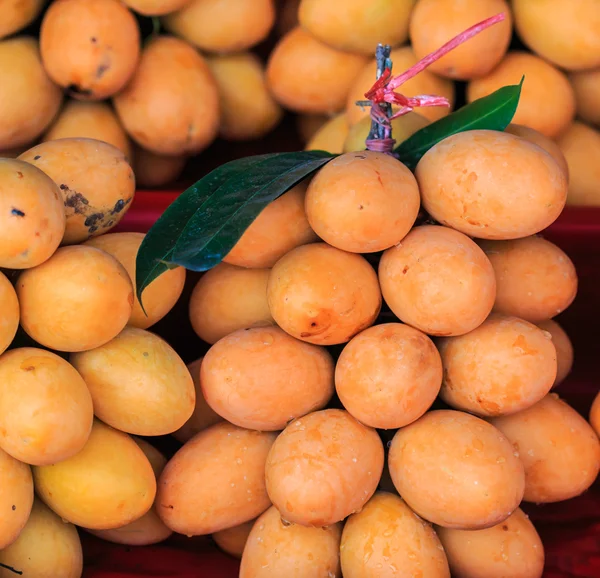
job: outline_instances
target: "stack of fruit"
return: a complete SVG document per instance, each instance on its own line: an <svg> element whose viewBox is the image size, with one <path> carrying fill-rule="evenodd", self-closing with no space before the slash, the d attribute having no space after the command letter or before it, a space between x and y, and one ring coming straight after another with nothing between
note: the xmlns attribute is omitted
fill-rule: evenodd
<svg viewBox="0 0 600 578"><path fill-rule="evenodd" d="M519 109L514 120L519 131L536 131L559 143L571 168L569 204L599 205L597 168L600 155L600 107L597 103L600 92L600 4L595 0L581 0L574 9L571 0L398 0L394 2L370 2L361 0L111 0L0 1L0 98L5 105L0 113L0 150L14 155L40 141L65 137L97 138L118 146L133 161L140 186L150 188L172 183L181 174L187 159L203 152L218 138L223 142L259 140L280 127L276 142L289 141L290 123L281 123L286 111L294 115L307 148L338 152L364 149L368 113L355 105L372 83L374 68L372 55L378 41L392 46L395 69L404 69L474 23L503 11L510 16L499 26L484 32L468 47L459 48L404 85L405 95L436 94L449 98L451 109L430 108L397 120L396 138L399 142L429 122L504 85L513 84L526 77ZM228 159L236 156L236 146L221 147Z"/></svg>

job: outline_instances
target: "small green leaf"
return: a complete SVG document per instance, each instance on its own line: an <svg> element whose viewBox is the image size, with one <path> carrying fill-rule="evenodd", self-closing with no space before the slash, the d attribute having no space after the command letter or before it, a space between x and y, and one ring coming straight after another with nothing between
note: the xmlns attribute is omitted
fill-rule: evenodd
<svg viewBox="0 0 600 578"><path fill-rule="evenodd" d="M267 205L337 156L323 151L306 151L300 152L282 153L237 171L217 189L189 221L180 235L173 252L172 261L191 270L204 271L218 264L234 246L245 231Z"/></svg>
<svg viewBox="0 0 600 578"><path fill-rule="evenodd" d="M421 129L399 145L394 152L398 154L399 160L411 169L415 168L418 162L425 153L437 143L452 135L469 130L483 129L503 131L512 121L517 108L524 79L524 76L518 85L505 86L487 96L474 101L451 114Z"/></svg>
<svg viewBox="0 0 600 578"><path fill-rule="evenodd" d="M143 310L142 295L143 291L149 284L163 273L176 266L172 259L173 250L179 237L183 231L187 223L219 187L233 175L255 164L277 155L273 154L253 156L229 162L212 171L182 193L167 209L151 228L146 235L141 245L136 258L136 293Z"/></svg>

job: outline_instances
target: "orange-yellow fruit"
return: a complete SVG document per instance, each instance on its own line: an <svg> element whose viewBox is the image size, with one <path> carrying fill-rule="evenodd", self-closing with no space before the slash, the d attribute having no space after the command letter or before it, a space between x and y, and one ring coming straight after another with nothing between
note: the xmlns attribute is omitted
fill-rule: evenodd
<svg viewBox="0 0 600 578"><path fill-rule="evenodd" d="M0 551L0 578L9 578L16 575L20 575L36 578L49 578L53 577L68 578L81 578L83 569L83 554L80 540L76 527L64 521L37 498L33 505L30 518L16 541L5 549Z"/></svg>
<svg viewBox="0 0 600 578"><path fill-rule="evenodd" d="M268 301L272 316L278 325L293 337L318 345L332 345L347 342L360 331L372 325L380 312L382 301L377 275L369 263L360 255L339 250L324 243L316 243L295 248L278 261L272 269L267 288Z"/></svg>
<svg viewBox="0 0 600 578"><path fill-rule="evenodd" d="M15 159L0 159L0 182L2 182L2 194L0 198L0 267L16 269L24 269L36 266L49 259L58 247L64 235L66 220L61 194L56 184L44 172L25 162Z"/></svg>
<svg viewBox="0 0 600 578"><path fill-rule="evenodd" d="M173 437L183 444L189 440L201 431L223 420L223 418L219 415L207 404L202 391L200 379L200 369L203 358L199 358L187 366L194 382L195 394L195 407L192 415L183 426L173 433Z"/></svg>
<svg viewBox="0 0 600 578"><path fill-rule="evenodd" d="M535 54L518 51L508 53L502 61L487 75L471 81L467 87L467 101L471 102L488 95L504 86L519 84L524 75L524 80L517 109L513 119L514 123L521 124L537 130L548 137L554 138L561 134L574 119L576 105L574 92L565 73ZM547 89L552 85L552 90Z"/></svg>
<svg viewBox="0 0 600 578"><path fill-rule="evenodd" d="M576 121L556 140L565 156L569 167L569 187L567 201L567 205L574 206L600 206L600 196L597 185L600 178L600 132L582 122Z"/></svg>
<svg viewBox="0 0 600 578"><path fill-rule="evenodd" d="M240 578L269 578L273 576L292 576L300 578L315 576L340 577L340 549L341 524L334 524L326 528L313 528L285 522L275 507L271 507L257 519L250 533L241 559Z"/></svg>
<svg viewBox="0 0 600 578"><path fill-rule="evenodd" d="M569 179L569 171L566 159L558 144L553 140L538 131L527 126L511 123L506 127L505 132L509 133L529 141L539 146L551 155Z"/></svg>
<svg viewBox="0 0 600 578"><path fill-rule="evenodd" d="M255 519L242 524L213 533L212 538L221 550L236 558L241 559L248 537L254 525Z"/></svg>
<svg viewBox="0 0 600 578"><path fill-rule="evenodd" d="M589 417L589 421L591 426L597 435L600 437L600 391L596 396L594 400L590 409Z"/></svg>
<svg viewBox="0 0 600 578"><path fill-rule="evenodd" d="M137 145L133 146L133 167L138 187L157 188L173 184L177 181L184 169L188 159L187 155L172 156L158 155Z"/></svg>
<svg viewBox="0 0 600 578"><path fill-rule="evenodd" d="M551 319L535 323L544 331L549 332L556 350L557 362L557 374L553 386L554 387L558 386L570 373L573 365L574 357L574 350L570 338L563 328L555 321Z"/></svg>
<svg viewBox="0 0 600 578"><path fill-rule="evenodd" d="M168 31L204 51L219 53L228 53L242 51L252 47L266 38L275 22L275 8L273 0L190 0L181 9L164 17L162 21Z"/></svg>
<svg viewBox="0 0 600 578"><path fill-rule="evenodd" d="M556 220L564 208L567 194L567 180L565 174L550 154L531 142L504 132L484 130L469 130L446 138L427 151L415 169L424 209L439 222L473 237L502 240L524 237L540 232Z"/></svg>
<svg viewBox="0 0 600 578"><path fill-rule="evenodd" d="M85 528L95 530L104 530L122 527L139 518L150 510L156 494L156 479L151 465L144 453L131 437L95 420L90 437L82 450L73 457L52 465L33 468L35 488L38 496L57 514L64 520Z"/></svg>
<svg viewBox="0 0 600 578"><path fill-rule="evenodd" d="M274 324L267 301L267 283L271 269L251 269L230 265L226 263L220 263L202 276L194 288L189 300L189 315L192 326L197 335L207 343L214 344L220 339L240 329Z"/></svg>
<svg viewBox="0 0 600 578"><path fill-rule="evenodd" d="M418 113L432 121L447 115L451 111L455 98L454 82L440 77L425 69L413 78L402 84L400 92L406 96L427 95L434 95L446 97L450 101L451 107L424 107L418 109ZM367 107L363 109L356 105L356 101L365 100L365 94L374 84L376 77L376 62L373 58L361 71L356 77L348 93L346 104L346 111L349 124L353 125L361 119L370 115L370 109ZM394 74L399 74L416 64L417 60L411 47L405 46L391 50L391 57L393 64ZM397 107L392 107L395 112Z"/></svg>
<svg viewBox="0 0 600 578"><path fill-rule="evenodd" d="M534 323L554 317L569 307L577 294L578 280L576 271L573 263L566 253L553 243L539 236L531 236L509 241L483 241L479 243L491 262L495 272L497 289L494 311L515 316Z"/></svg>
<svg viewBox="0 0 600 578"><path fill-rule="evenodd" d="M0 39L13 34L25 28L35 20L41 12L47 0L0 0Z"/></svg>
<svg viewBox="0 0 600 578"><path fill-rule="evenodd" d="M190 3L190 0L123 0L124 4L134 11L145 16L160 16L168 14L181 9L185 6Z"/></svg>
<svg viewBox="0 0 600 578"><path fill-rule="evenodd" d="M241 427L263 431L281 431L289 421L325 406L334 393L334 366L331 356L325 349L293 338L277 327L262 327L236 331L214 344L205 355L200 372L200 382L205 399L212 409L230 422Z"/></svg>
<svg viewBox="0 0 600 578"><path fill-rule="evenodd" d="M67 221L63 244L81 243L91 237L105 233L118 224L129 208L135 193L135 178L131 167L122 151L107 143L87 138L67 138L41 143L22 154L19 158L35 166L45 172L59 187L62 193Z"/></svg>
<svg viewBox="0 0 600 578"><path fill-rule="evenodd" d="M330 119L321 126L308 141L304 150L324 150L333 154L342 154L345 142L349 133L349 128L345 113L340 113Z"/></svg>
<svg viewBox="0 0 600 578"><path fill-rule="evenodd" d="M60 351L83 351L100 346L114 338L125 326L131 314L134 298L132 285L126 270L110 255L96 248L83 246L61 247L48 261L22 273L18 280L16 288L21 310L21 325L29 336L42 345Z"/></svg>
<svg viewBox="0 0 600 578"><path fill-rule="evenodd" d="M16 540L29 518L34 497L33 481L30 467L14 458L0 448L0 478L2 482L0 486L0 514L2 518L2 524L0 528L0 552Z"/></svg>
<svg viewBox="0 0 600 578"><path fill-rule="evenodd" d="M542 542L534 526L525 513L519 507L503 522L487 529L470 531L438 527L436 531L442 544L454 576L462 578L505 578L509 576L523 578L541 578L544 570L545 555Z"/></svg>
<svg viewBox="0 0 600 578"><path fill-rule="evenodd" d="M172 535L172 531L163 524L153 506L149 511L140 518L122 527L108 530L87 530L92 534L104 540L115 543L136 546L141 546L161 543ZM136 443L144 453L151 465L156 479L160 476L167 462L166 457L152 445L142 439L134 438Z"/></svg>
<svg viewBox="0 0 600 578"><path fill-rule="evenodd" d="M429 119L421 115L421 109L419 113L414 112L410 112L391 121L392 133L396 142L395 146L399 145L413 134L430 123ZM366 148L366 141L370 132L372 122L370 117L363 117L350 128L343 145L343 152L364 151Z"/></svg>
<svg viewBox="0 0 600 578"><path fill-rule="evenodd" d="M0 447L15 458L25 463L36 465L50 465L67 459L78 453L85 446L90 434L94 413L90 392L80 374L66 361L54 353L40 349L25 347L5 352L0 358L0 423Z"/></svg>
<svg viewBox="0 0 600 578"><path fill-rule="evenodd" d="M308 143L321 127L325 125L330 120L334 118L327 115L319 114L302 114L296 116L296 128L303 143Z"/></svg>
<svg viewBox="0 0 600 578"><path fill-rule="evenodd" d="M0 109L0 149L13 148L31 144L46 130L58 112L63 98L62 90L51 81L42 64L37 40L27 36L21 36L0 41L0 101L3 105Z"/></svg>
<svg viewBox="0 0 600 578"><path fill-rule="evenodd" d="M332 160L319 170L310 182L305 199L306 214L311 227L319 237L329 244L342 250L357 253L369 253L381 251L397 244L407 235L414 223L419 212L420 198L416 179L408 168L390 155L368 151L345 153Z"/></svg>
<svg viewBox="0 0 600 578"><path fill-rule="evenodd" d="M441 398L452 407L482 416L506 415L521 411L535 404L549 392L554 383L557 371L556 351L550 335L531 323L515 317L493 314L482 325L465 335L441 339L438 343L444 369L444 377L440 394Z"/></svg>
<svg viewBox="0 0 600 578"><path fill-rule="evenodd" d="M184 287L186 276L186 271L182 266L164 272L147 287L143 293L144 313L136 295L128 325L142 329L146 329L153 325L169 313L180 297ZM111 233L90 239L84 245L99 249L113 256L126 270L131 280L135 295L136 279L136 259L139 248L146 234L134 232L125 232L121 233Z"/></svg>
<svg viewBox="0 0 600 578"><path fill-rule="evenodd" d="M492 309L496 293L496 283L492 266L482 250L464 234L446 227L427 225L415 228L396 246L385 251L379 263L379 280L384 299L394 314L402 321L430 335L460 335L468 332L480 325L486 318Z"/></svg>
<svg viewBox="0 0 600 578"><path fill-rule="evenodd" d="M414 421L426 412L438 395L442 379L442 365L439 353L430 338L414 328L397 323L388 323L369 328L356 335L344 348L337 362L335 370L335 383L338 396L347 411L365 425L380 429L397 429Z"/></svg>
<svg viewBox="0 0 600 578"><path fill-rule="evenodd" d="M600 98L600 69L595 69L591 70L584 70L569 74L569 79L574 90L576 100L577 116L586 122L596 125L600 125L600 111L597 103Z"/></svg>
<svg viewBox="0 0 600 578"><path fill-rule="evenodd" d="M317 237L308 222L305 211L305 198L308 182L305 180L265 207L222 261L234 265L251 268L270 268L284 255L296 247L317 241Z"/></svg>
<svg viewBox="0 0 600 578"><path fill-rule="evenodd" d="M384 455L383 445L376 431L360 423L344 410L329 409L312 413L290 423L273 444L266 463L266 485L269 497L286 521L307 526L325 527L341 521L351 514L361 509L375 491L383 469Z"/></svg>
<svg viewBox="0 0 600 578"><path fill-rule="evenodd" d="M252 431L240 428L226 422L214 425L201 432L185 444L170 460L160 476L156 510L164 523L174 531L189 536L213 533L254 519L270 506L265 486L265 465L268 453L276 437L276 433Z"/></svg>
<svg viewBox="0 0 600 578"><path fill-rule="evenodd" d="M42 142L66 138L89 138L99 140L115 146L122 151L127 159L131 159L132 154L130 141L113 109L107 104L103 102L84 102L70 99L65 105L54 122L42 137Z"/></svg>
<svg viewBox="0 0 600 578"><path fill-rule="evenodd" d="M15 290L8 278L4 274L0 272L0 355L8 348L16 334L19 324L20 315L19 304Z"/></svg>
<svg viewBox="0 0 600 578"><path fill-rule="evenodd" d="M261 138L269 132L278 124L282 117L282 109L267 89L264 64L254 53L244 52L239 54L215 56L209 58L208 63L211 71L215 78L219 92L221 112L220 125L220 136L227 140L249 140Z"/></svg>
<svg viewBox="0 0 600 578"><path fill-rule="evenodd" d="M118 0L54 0L45 13L40 30L40 50L45 69L52 80L67 91L73 97L84 100L99 100L112 96L123 88L130 79L138 63L140 50L140 32L135 16Z"/></svg>
<svg viewBox="0 0 600 578"><path fill-rule="evenodd" d="M507 0L463 0L459 2L447 2L447 0L418 0L412 13L410 23L410 38L416 57L420 59L433 52L465 30L490 17L504 12L505 19L480 33L463 45L456 48L429 66L430 71L452 79L467 80L486 75L502 60L509 46L512 33L512 18Z"/></svg>
<svg viewBox="0 0 600 578"><path fill-rule="evenodd" d="M94 349L71 355L70 360L87 384L93 400L95 415L108 425L127 433L147 436L166 435L179 429L192 415L195 404L195 391L192 378L186 366L174 349L161 338L145 330L127 326L118 336L107 343Z"/></svg>
<svg viewBox="0 0 600 578"><path fill-rule="evenodd" d="M510 441L518 452L525 469L526 480L525 485L524 500L528 502L541 503L559 502L578 496L589 488L595 481L600 470L600 440L588 422L578 413L553 392L533 406L516 414L494 418L490 420Z"/></svg>
<svg viewBox="0 0 600 578"><path fill-rule="evenodd" d="M307 113L333 113L341 111L344 107L349 90L366 62L366 57L334 49L315 38L300 27L296 27L281 38L271 53L267 67L267 82L273 95L281 105L293 111Z"/></svg>
<svg viewBox="0 0 600 578"><path fill-rule="evenodd" d="M185 41L171 36L157 36L146 43L136 70L127 86L112 98L116 111L126 131L137 144L156 154L177 156L198 153L209 145L217 135L219 123L219 98L216 82L203 56ZM211 27L218 29L212 22Z"/></svg>
<svg viewBox="0 0 600 578"><path fill-rule="evenodd" d="M525 481L524 469L507 438L498 430L480 418L461 412L449 410L438 410L429 412L415 422L399 430L393 438L388 457L390 471L394 485L409 507L426 520L443 527L472 530L490 527L503 521L518 507L523 496Z"/></svg>
<svg viewBox="0 0 600 578"><path fill-rule="evenodd" d="M396 576L406 578L419 575L429 578L450 578L448 562L440 542L430 524L417 517L401 498L391 493L377 492L360 512L351 515L345 523L341 544L341 566L345 578L362 578L366 576Z"/></svg>
<svg viewBox="0 0 600 578"><path fill-rule="evenodd" d="M299 5L298 16L300 25L316 38L330 46L337 49L371 56L379 43L396 46L407 41L409 21L415 0L386 1L371 3L360 0L330 0L326 2L319 0L302 0Z"/></svg>
<svg viewBox="0 0 600 578"><path fill-rule="evenodd" d="M512 7L516 30L523 42L533 51L542 57L562 68L573 70L591 69L600 65L600 4L595 0L580 0L574 3L568 0L513 0Z"/></svg>

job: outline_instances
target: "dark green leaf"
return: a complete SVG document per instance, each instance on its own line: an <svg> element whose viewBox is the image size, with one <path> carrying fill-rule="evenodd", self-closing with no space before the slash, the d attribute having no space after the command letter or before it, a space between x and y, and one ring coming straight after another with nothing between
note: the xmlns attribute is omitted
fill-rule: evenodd
<svg viewBox="0 0 600 578"><path fill-rule="evenodd" d="M399 156L399 160L411 169L415 168L418 162L425 153L437 143L452 135L469 130L483 129L503 131L510 123L516 111L519 100L524 77L518 85L505 86L487 96L474 101L451 114L423 128L401 143L394 151Z"/></svg>
<svg viewBox="0 0 600 578"><path fill-rule="evenodd" d="M193 217L196 212L227 179L255 164L277 155L273 154L248 157L229 162L212 171L182 193L167 209L148 232L141 245L136 258L136 278L137 296L143 307L141 295L146 287L155 279L163 273L176 266L172 260L173 251L177 241L189 220Z"/></svg>
<svg viewBox="0 0 600 578"><path fill-rule="evenodd" d="M218 264L234 246L245 231L268 204L283 194L336 156L323 151L306 151L279 154L238 171L219 186L189 221L180 235L173 252L172 261L193 271L204 271Z"/></svg>

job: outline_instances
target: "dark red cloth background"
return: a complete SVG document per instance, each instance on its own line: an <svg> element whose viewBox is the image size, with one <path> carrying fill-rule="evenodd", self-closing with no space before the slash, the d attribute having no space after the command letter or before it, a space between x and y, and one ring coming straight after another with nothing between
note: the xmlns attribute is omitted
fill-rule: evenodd
<svg viewBox="0 0 600 578"><path fill-rule="evenodd" d="M600 318L600 209L569 209L543 235L564 249L576 265L580 282L578 296L573 305L557 319L572 338L575 350L575 363L573 373L556 391L587 419L591 402L599 389L598 368L600 361L600 341L597 337L597 328ZM192 538L178 537L156 547L124 547L109 544L85 535L83 539L86 561L85 578L135 578L150 577L173 578L237 578L240 563L216 549L208 538ZM562 503L542 506L522 505L534 522L544 542L546 553L546 569L543 578L600 578L600 480L591 489L580 497ZM173 192L140 192L118 230L146 231L176 196Z"/></svg>

